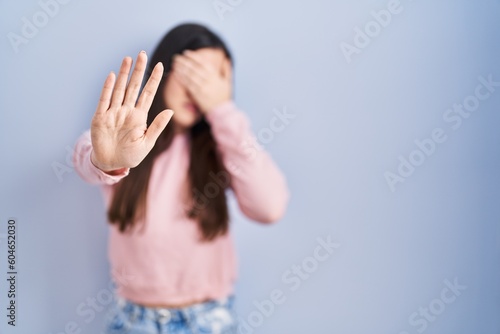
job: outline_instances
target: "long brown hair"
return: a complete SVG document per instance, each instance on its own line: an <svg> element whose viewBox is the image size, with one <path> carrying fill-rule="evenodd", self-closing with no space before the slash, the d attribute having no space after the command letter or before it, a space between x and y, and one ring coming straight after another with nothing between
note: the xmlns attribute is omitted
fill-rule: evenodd
<svg viewBox="0 0 500 334"><path fill-rule="evenodd" d="M225 170L208 122L203 116L190 130L190 160L188 174L188 178L192 200L187 205L185 215L196 220L202 233L202 240L209 241L227 232L229 223L229 218L225 190L229 183L229 173ZM145 217L148 185L154 161L156 157L170 146L174 135L174 126L171 120L162 133L151 151L139 165L131 169L129 175L114 185L113 196L107 214L110 223L119 225L119 231L124 232L132 227L137 219ZM153 120L160 112L168 107L165 102L164 94L166 81L171 69L173 55L182 53L185 49L194 50L208 47L221 49L233 64L231 55L224 43L219 37L207 28L197 24L183 24L174 28L164 36L156 48L150 60L144 82L148 79L155 64L161 61L164 66L164 74L148 114L147 125L151 124ZM218 189L207 197L202 194L207 191L207 184L214 184L211 180L215 175L224 176L226 182L217 182ZM199 200L200 194L203 198L204 202L199 206Z"/></svg>

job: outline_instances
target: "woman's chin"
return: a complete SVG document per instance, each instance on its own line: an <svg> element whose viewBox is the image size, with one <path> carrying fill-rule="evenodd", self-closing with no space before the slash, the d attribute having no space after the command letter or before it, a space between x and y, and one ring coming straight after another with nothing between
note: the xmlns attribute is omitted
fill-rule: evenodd
<svg viewBox="0 0 500 334"><path fill-rule="evenodd" d="M193 114L193 117L184 117L181 119L174 120L176 126L179 130L179 132L183 131L182 132L187 130L195 125L199 120L201 116L201 115L194 116Z"/></svg>

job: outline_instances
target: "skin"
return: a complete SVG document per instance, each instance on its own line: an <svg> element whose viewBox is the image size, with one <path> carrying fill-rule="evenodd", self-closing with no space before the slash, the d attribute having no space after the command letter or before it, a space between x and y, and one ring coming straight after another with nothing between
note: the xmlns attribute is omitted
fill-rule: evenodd
<svg viewBox="0 0 500 334"><path fill-rule="evenodd" d="M185 131L196 122L202 113L209 113L216 106L231 99L231 64L220 49L205 48L194 51L187 50L182 54L174 57L171 74L167 79L164 95L168 106L176 111L175 115L171 109L164 110L157 115L151 125L147 128L147 115L159 85L163 72L163 64L157 63L140 96L138 97L147 62L147 56L144 50L140 52L128 83L127 82L133 62L130 57L124 57L117 79L112 71L105 80L97 108L91 123L91 137L93 149L91 153L91 161L96 167L109 174L117 174L128 168L136 167L150 152L159 136L173 116L175 131L179 133Z"/></svg>
<svg viewBox="0 0 500 334"><path fill-rule="evenodd" d="M202 113L207 114L218 105L231 99L232 89L231 64L222 50L213 48L205 48L194 51L187 50L181 55L176 55L173 60L172 69L172 75L168 78L165 88L164 94L167 105L176 111L173 117L176 132L181 132L185 131L189 128L201 117Z"/></svg>

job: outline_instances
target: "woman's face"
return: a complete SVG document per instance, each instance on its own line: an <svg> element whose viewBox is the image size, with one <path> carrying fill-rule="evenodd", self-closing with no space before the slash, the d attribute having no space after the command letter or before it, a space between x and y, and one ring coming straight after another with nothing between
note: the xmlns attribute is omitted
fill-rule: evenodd
<svg viewBox="0 0 500 334"><path fill-rule="evenodd" d="M181 132L186 130L192 126L200 119L202 114L192 98L186 88L177 77L170 72L164 87L164 92L165 102L169 109L173 109L174 113L172 118L177 132ZM215 68L222 70L224 61L226 58L224 53L221 49L209 48L204 48L193 51L197 54L209 64Z"/></svg>

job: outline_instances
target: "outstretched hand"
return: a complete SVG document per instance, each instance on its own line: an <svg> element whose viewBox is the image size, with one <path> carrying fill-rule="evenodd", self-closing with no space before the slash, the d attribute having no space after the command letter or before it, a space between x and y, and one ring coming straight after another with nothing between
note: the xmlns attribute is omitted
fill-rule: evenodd
<svg viewBox="0 0 500 334"><path fill-rule="evenodd" d="M148 81L138 99L137 99L147 63L147 54L142 50L138 57L129 82L127 83L133 60L129 57L124 58L116 81L113 71L108 75L105 81L97 108L91 123L91 137L93 149L91 156L91 160L94 165L105 172L126 168L136 167L147 155L153 147L157 139L172 117L174 111L167 109L162 111L156 116L151 125L147 128L147 115L163 74L163 63L156 64Z"/></svg>

